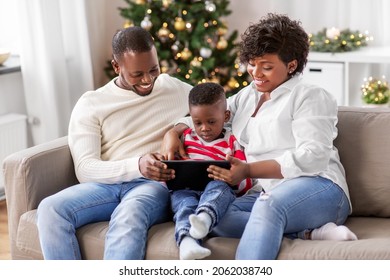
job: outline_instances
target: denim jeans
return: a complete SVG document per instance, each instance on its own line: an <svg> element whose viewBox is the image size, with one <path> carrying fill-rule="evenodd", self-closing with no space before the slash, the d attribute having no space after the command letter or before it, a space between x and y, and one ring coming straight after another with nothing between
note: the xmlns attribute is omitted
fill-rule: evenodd
<svg viewBox="0 0 390 280"><path fill-rule="evenodd" d="M38 207L38 226L40 242L45 259L81 259L81 254L75 230L86 224L103 221L110 221L105 243L104 259L114 259L118 260L129 259L144 259L147 232L151 225L167 221L169 210L169 192L167 188L158 182L143 178L139 178L126 183L116 184L83 183L68 188L43 200Z"/></svg>
<svg viewBox="0 0 390 280"><path fill-rule="evenodd" d="M311 229L319 227L329 222L340 224L344 223L350 211L350 207L348 199L342 189L331 181L321 177L300 177L294 179L288 180L277 186L264 196L260 195L255 202L237 249L236 255L236 259L276 259L282 242L283 236L294 235L307 229ZM244 224L247 216L243 216ZM238 226L235 220L233 226Z"/></svg>
<svg viewBox="0 0 390 280"><path fill-rule="evenodd" d="M171 195L171 200L172 210L174 214L175 228L175 238L178 246L180 245L181 241L184 237L189 235L190 226L189 219L190 214L198 214L201 212L205 212L209 214L212 220L211 228L217 225L226 212L228 208L235 198L235 194L231 187L222 181L215 180L210 182L209 182L203 191L197 191L184 189L182 190L173 191Z"/></svg>

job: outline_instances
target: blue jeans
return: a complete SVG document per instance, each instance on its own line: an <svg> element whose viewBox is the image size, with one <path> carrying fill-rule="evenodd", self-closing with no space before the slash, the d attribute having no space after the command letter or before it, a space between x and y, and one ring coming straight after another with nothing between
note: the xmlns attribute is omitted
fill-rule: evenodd
<svg viewBox="0 0 390 280"><path fill-rule="evenodd" d="M172 210L174 214L175 228L175 238L178 246L180 245L181 241L184 237L189 235L190 226L189 219L190 214L198 214L201 212L205 212L209 214L212 220L211 228L217 225L226 212L228 208L235 198L235 194L231 187L222 181L215 180L210 182L209 182L203 191L185 190L187 189L173 191L171 195L171 200Z"/></svg>
<svg viewBox="0 0 390 280"><path fill-rule="evenodd" d="M38 226L40 242L45 259L81 259L81 254L75 230L86 224L110 220L105 242L104 259L144 259L147 231L152 225L166 221L169 216L169 192L167 188L158 182L142 178L131 181L119 184L110 184L86 183L75 185L44 199L38 207Z"/></svg>
<svg viewBox="0 0 390 280"><path fill-rule="evenodd" d="M247 195L240 197L235 200L223 219L213 231L213 235L241 238L236 254L236 259L276 259L284 236L291 237L302 237L301 233L308 229L317 228L329 222L333 222L339 225L344 223L350 211L349 201L340 187L329 180L321 177L300 177L286 181L273 189L268 194L268 199L257 194Z"/></svg>

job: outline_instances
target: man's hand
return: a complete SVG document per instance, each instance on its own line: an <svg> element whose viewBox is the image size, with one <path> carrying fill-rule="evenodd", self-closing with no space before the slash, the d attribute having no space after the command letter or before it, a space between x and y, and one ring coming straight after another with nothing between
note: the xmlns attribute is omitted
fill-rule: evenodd
<svg viewBox="0 0 390 280"><path fill-rule="evenodd" d="M160 161L164 159L164 158L161 154L155 153L153 154L149 154L142 156L139 160L139 168L142 175L146 178L158 181L166 181L174 178L174 170L172 169L167 169L167 165Z"/></svg>

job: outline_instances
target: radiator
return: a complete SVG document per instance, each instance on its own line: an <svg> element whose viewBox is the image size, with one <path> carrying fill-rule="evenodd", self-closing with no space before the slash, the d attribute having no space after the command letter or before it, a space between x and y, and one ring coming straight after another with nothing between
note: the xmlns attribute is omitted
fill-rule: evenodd
<svg viewBox="0 0 390 280"><path fill-rule="evenodd" d="M0 116L0 162L2 167L3 160L9 155L17 151L27 148L27 118L25 115L17 114L6 114ZM3 173L1 168L0 177L0 200L4 195L4 180Z"/></svg>

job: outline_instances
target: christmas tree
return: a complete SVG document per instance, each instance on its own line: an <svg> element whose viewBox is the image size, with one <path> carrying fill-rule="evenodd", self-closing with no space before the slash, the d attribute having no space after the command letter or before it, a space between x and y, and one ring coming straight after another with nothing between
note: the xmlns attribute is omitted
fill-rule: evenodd
<svg viewBox="0 0 390 280"><path fill-rule="evenodd" d="M196 0L163 0L159 1L147 0L124 0L129 6L125 8L119 8L120 14L125 20L124 27L135 25L140 26L149 31L153 36L160 60L161 71L176 77L193 85L204 82L215 82L221 84L225 89L228 95L234 94L240 89L248 84L248 76L244 65L239 64L237 44L238 31L228 32L227 23L221 19L232 12L228 9L229 1L225 0L200 1ZM115 76L110 63L105 69L107 74L111 79Z"/></svg>

